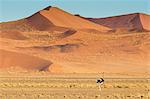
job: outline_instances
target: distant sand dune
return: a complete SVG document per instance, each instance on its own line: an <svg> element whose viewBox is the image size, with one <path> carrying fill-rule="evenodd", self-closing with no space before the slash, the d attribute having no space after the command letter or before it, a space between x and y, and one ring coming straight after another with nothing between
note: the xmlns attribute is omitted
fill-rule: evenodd
<svg viewBox="0 0 150 99"><path fill-rule="evenodd" d="M87 19L95 23L108 27L114 29L123 29L133 31L150 31L150 15L148 15L140 13L133 13L135 14L131 14L116 16L104 18L84 18Z"/></svg>

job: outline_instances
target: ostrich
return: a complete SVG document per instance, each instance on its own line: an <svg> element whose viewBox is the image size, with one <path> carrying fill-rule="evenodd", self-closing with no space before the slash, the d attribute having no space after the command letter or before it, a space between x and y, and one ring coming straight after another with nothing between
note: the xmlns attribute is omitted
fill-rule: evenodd
<svg viewBox="0 0 150 99"><path fill-rule="evenodd" d="M99 80L98 78L96 82L98 84L100 92L102 89L101 87L104 83L104 73L103 71L102 76Z"/></svg>
<svg viewBox="0 0 150 99"><path fill-rule="evenodd" d="M98 79L96 83L104 84L102 83L104 83L104 79L103 78L99 78L101 79Z"/></svg>
<svg viewBox="0 0 150 99"><path fill-rule="evenodd" d="M100 92L102 90L101 85L105 84L104 83L104 79L103 78L97 79L96 83L99 85Z"/></svg>

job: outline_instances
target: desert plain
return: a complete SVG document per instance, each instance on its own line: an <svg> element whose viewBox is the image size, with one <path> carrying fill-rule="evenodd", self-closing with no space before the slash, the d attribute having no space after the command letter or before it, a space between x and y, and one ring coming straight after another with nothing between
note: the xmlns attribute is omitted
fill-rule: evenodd
<svg viewBox="0 0 150 99"><path fill-rule="evenodd" d="M100 91L99 84L96 83L96 81L103 74L54 74L50 74L44 73L40 74L36 72L33 77L33 73L26 75L22 73L21 74L20 76L16 75L16 72L13 76L7 74L7 76L3 74L4 75L0 77L0 98L3 99L149 99L150 97L150 79L146 77L142 77L138 78L135 76L129 76L117 74L105 74L105 83L100 87L102 88Z"/></svg>

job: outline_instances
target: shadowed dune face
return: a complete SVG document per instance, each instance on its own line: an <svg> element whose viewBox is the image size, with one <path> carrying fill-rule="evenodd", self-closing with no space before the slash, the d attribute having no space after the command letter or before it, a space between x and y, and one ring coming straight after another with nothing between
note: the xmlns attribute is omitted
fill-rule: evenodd
<svg viewBox="0 0 150 99"><path fill-rule="evenodd" d="M139 13L135 13L137 14L132 14L117 16L105 18L85 18L88 19L88 20L101 25L114 29L123 29L133 31L150 31L150 26L149 28L150 24L149 26L150 22L150 15L141 14Z"/></svg>
<svg viewBox="0 0 150 99"><path fill-rule="evenodd" d="M32 26L38 30L42 30L40 31L46 30L44 31L51 29L49 28L54 27L54 24L49 21L48 19L43 16L38 12L33 15L25 19L29 22L30 25L31 23L31 27Z"/></svg>
<svg viewBox="0 0 150 99"><path fill-rule="evenodd" d="M24 54L13 52L12 51L0 50L0 61L1 59L0 65L0 69L5 69L13 67L17 67L28 70L40 70L38 71L44 70L48 70L49 67L52 63L49 61L41 59L37 57L32 56Z"/></svg>

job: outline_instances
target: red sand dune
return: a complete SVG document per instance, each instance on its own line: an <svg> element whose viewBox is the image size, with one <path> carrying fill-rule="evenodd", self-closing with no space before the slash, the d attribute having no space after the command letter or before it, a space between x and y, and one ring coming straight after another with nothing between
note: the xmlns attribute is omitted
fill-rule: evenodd
<svg viewBox="0 0 150 99"><path fill-rule="evenodd" d="M95 29L103 31L111 30L109 28L102 26L98 26L98 25L94 23L81 18L75 16L56 7L48 7L38 12L39 13L46 18L52 23L57 26L64 27L68 27L76 29L87 29L85 28L90 29Z"/></svg>
<svg viewBox="0 0 150 99"><path fill-rule="evenodd" d="M7 22L0 24L3 29L6 28L14 29L19 26L19 29L22 28L27 28L27 30L31 29L32 30L49 31L56 30L62 31L66 31L69 27L69 29L95 29L99 31L105 31L112 30L107 27L101 26L89 21L82 18L77 17L56 7L52 7L50 6L36 13L31 16L27 17L27 18L16 21L11 22ZM24 30L26 29L22 29Z"/></svg>
<svg viewBox="0 0 150 99"><path fill-rule="evenodd" d="M139 13L133 13L135 14L130 14L117 16L102 18L85 18L91 21L100 25L101 25L114 29L122 29L134 31L150 31L150 15L143 14Z"/></svg>
<svg viewBox="0 0 150 99"><path fill-rule="evenodd" d="M44 31L51 31L56 30L54 31L58 30L63 31L67 30L67 28L56 26L49 20L44 16L39 13L41 12L38 12L29 17L25 18L25 20L29 25L33 27L37 30Z"/></svg>
<svg viewBox="0 0 150 99"><path fill-rule="evenodd" d="M29 70L41 70L39 71L43 70L47 70L52 63L49 61L41 59L37 57L32 56L20 53L9 51L4 50L0 50L0 61L1 59L0 65L0 69L4 69L12 67L17 67Z"/></svg>
<svg viewBox="0 0 150 99"><path fill-rule="evenodd" d="M63 38L67 36L69 36L75 33L79 30L85 31L87 32L91 32L91 30L99 33L100 32L106 32L112 30L108 28L94 23L82 18L80 18L62 10L56 7L52 7L50 6L46 8L42 10L41 10L34 14L26 18L15 21L9 22L0 23L0 30L2 30L1 37L5 38L12 39L20 40L25 39L25 35L23 39L23 35L24 34L20 34L25 32L40 31L44 31L48 32L52 34L56 31L60 33L65 34L58 38ZM9 31L7 34L3 31ZM18 31L19 32L14 32L14 31ZM22 35L22 37L20 36Z"/></svg>

